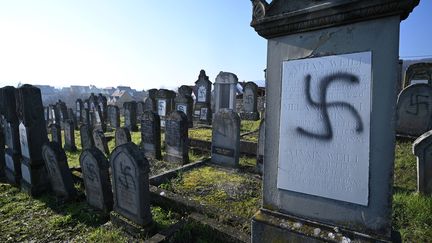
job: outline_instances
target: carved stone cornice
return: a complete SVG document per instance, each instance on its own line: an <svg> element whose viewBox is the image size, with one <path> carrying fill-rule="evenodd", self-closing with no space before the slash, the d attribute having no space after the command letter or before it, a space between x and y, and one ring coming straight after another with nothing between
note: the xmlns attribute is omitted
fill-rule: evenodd
<svg viewBox="0 0 432 243"><path fill-rule="evenodd" d="M290 34L304 32L368 20L391 16L400 16L401 20L405 19L419 2L419 0L297 0L275 0L268 4L263 0L252 0L253 8L253 17L251 25L259 35L267 39Z"/></svg>

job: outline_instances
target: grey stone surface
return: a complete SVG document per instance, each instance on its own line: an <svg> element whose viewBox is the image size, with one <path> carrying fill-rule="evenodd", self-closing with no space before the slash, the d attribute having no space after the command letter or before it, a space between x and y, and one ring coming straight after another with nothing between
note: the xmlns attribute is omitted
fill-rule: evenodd
<svg viewBox="0 0 432 243"><path fill-rule="evenodd" d="M116 129L115 134L115 145L116 147L121 145L124 144L131 142L131 135L129 131L126 127L120 127Z"/></svg>
<svg viewBox="0 0 432 243"><path fill-rule="evenodd" d="M240 148L240 119L238 115L233 111L229 109L220 109L214 116L213 122L212 135L211 162L217 164L225 166L233 167L237 167L239 162Z"/></svg>
<svg viewBox="0 0 432 243"><path fill-rule="evenodd" d="M188 126L188 121L186 116L183 112L177 111L173 111L168 117L166 121L165 134L165 149L166 153L165 158L166 161L178 163L185 164L189 162L188 149L189 151Z"/></svg>
<svg viewBox="0 0 432 243"><path fill-rule="evenodd" d="M83 103L84 102L80 99L77 99L75 105L76 105L75 110L76 117L77 123L78 126L83 120L83 113L82 113L84 108Z"/></svg>
<svg viewBox="0 0 432 243"><path fill-rule="evenodd" d="M95 106L94 109L92 117L92 122L94 129L98 129L104 131L102 132L106 132L106 123L104 117L104 115L101 109L102 104L97 106Z"/></svg>
<svg viewBox="0 0 432 243"><path fill-rule="evenodd" d="M174 106L174 99L176 95L173 91L165 89L159 89L156 95L157 108L157 112L160 117L161 123L161 127L165 127L165 120L168 115L175 109Z"/></svg>
<svg viewBox="0 0 432 243"><path fill-rule="evenodd" d="M64 149L67 151L74 152L78 151L77 150L75 139L75 128L74 130L75 125L73 120L71 119L69 119L64 122L65 126L64 127L64 140L65 138Z"/></svg>
<svg viewBox="0 0 432 243"><path fill-rule="evenodd" d="M129 129L130 131L134 132L138 131L137 120L137 103L134 101L130 101L132 102L126 102L123 104L124 114L124 119L125 127Z"/></svg>
<svg viewBox="0 0 432 243"><path fill-rule="evenodd" d="M60 144L62 144L62 138L61 129L60 125L56 124L51 124L49 127L49 128L51 135L51 141L56 142Z"/></svg>
<svg viewBox="0 0 432 243"><path fill-rule="evenodd" d="M139 119L143 113L144 111L145 105L144 101L138 101L137 104L137 118Z"/></svg>
<svg viewBox="0 0 432 243"><path fill-rule="evenodd" d="M13 153L13 151L9 149L5 149L5 175L8 183L9 183L13 185L18 185L20 184L21 176L20 155L18 154Z"/></svg>
<svg viewBox="0 0 432 243"><path fill-rule="evenodd" d="M88 108L84 108L82 115L83 113L83 124L85 124L92 127L93 126L91 121L91 117L90 110Z"/></svg>
<svg viewBox="0 0 432 243"><path fill-rule="evenodd" d="M80 126L80 134L81 144L82 150L91 148L94 146L94 142L93 137L92 130L90 126L86 124L84 124Z"/></svg>
<svg viewBox="0 0 432 243"><path fill-rule="evenodd" d="M264 157L265 137L265 119L262 119L259 126L259 133L256 160L256 165L257 171L261 174L263 174L264 161Z"/></svg>
<svg viewBox="0 0 432 243"><path fill-rule="evenodd" d="M413 153L417 158L417 191L423 194L427 195L432 196L432 131L428 131L415 140L412 147Z"/></svg>
<svg viewBox="0 0 432 243"><path fill-rule="evenodd" d="M189 86L183 85L181 86L180 86L178 90L178 94L174 100L175 104L175 109L182 112L187 116L189 128L193 127L193 99L191 95L192 94L192 90Z"/></svg>
<svg viewBox="0 0 432 243"><path fill-rule="evenodd" d="M104 95L100 94L98 94L98 100L97 100L99 108L101 112L101 118L105 124L108 119L107 110L107 99Z"/></svg>
<svg viewBox="0 0 432 243"><path fill-rule="evenodd" d="M143 153L138 146L132 143L128 143L116 147L110 157L110 161L112 172L112 177L114 200L114 211L141 226L145 226L152 223L152 217L150 209L149 176L149 164Z"/></svg>
<svg viewBox="0 0 432 243"><path fill-rule="evenodd" d="M1 103L3 104L4 114L3 113L4 119L4 131L5 141L6 147L10 149L15 154L21 154L19 135L19 128L18 130L19 122L18 117L16 111L16 107L15 88L11 86L6 86L1 89L2 97Z"/></svg>
<svg viewBox="0 0 432 243"><path fill-rule="evenodd" d="M419 136L424 133L432 129L432 87L427 84L413 84L402 90L398 97L396 109L396 133L400 135Z"/></svg>
<svg viewBox="0 0 432 243"><path fill-rule="evenodd" d="M73 126L74 130L76 129L77 131L79 127L78 126L76 116L72 108L68 108L68 115L69 119L66 120L70 120L73 122L74 128Z"/></svg>
<svg viewBox="0 0 432 243"><path fill-rule="evenodd" d="M109 163L104 154L99 150L93 147L94 148L87 149L82 152L80 156L80 164L82 171L83 179L85 188L86 196L88 204L100 210L107 212L111 211L113 206L113 197L112 190L109 173Z"/></svg>
<svg viewBox="0 0 432 243"><path fill-rule="evenodd" d="M154 112L147 110L149 111L145 111L141 117L141 145L147 158L158 159L158 160L162 159L161 152L161 137L160 118L158 114Z"/></svg>
<svg viewBox="0 0 432 243"><path fill-rule="evenodd" d="M144 111L150 111L157 112L157 103L156 101L157 89L151 89L149 90L148 91L148 97L145 99L144 104Z"/></svg>
<svg viewBox="0 0 432 243"><path fill-rule="evenodd" d="M257 109L258 100L257 95L258 86L253 82L247 82L244 87L243 90L243 111L240 115L242 120L259 120L259 113Z"/></svg>
<svg viewBox="0 0 432 243"><path fill-rule="evenodd" d="M107 109L108 109L108 111L109 123L112 128L115 128L120 127L120 111L119 107L118 107L114 105L109 105Z"/></svg>
<svg viewBox="0 0 432 243"><path fill-rule="evenodd" d="M214 112L217 113L221 109L227 109L236 110L236 96L238 79L236 75L232 73L226 72L220 72L216 78L214 85L215 89L214 88L215 98L214 102L215 104L215 108Z"/></svg>
<svg viewBox="0 0 432 243"><path fill-rule="evenodd" d="M94 131L93 129L93 136L94 146L108 156L110 154L107 142L107 140L103 132L103 131L95 129Z"/></svg>
<svg viewBox="0 0 432 243"><path fill-rule="evenodd" d="M50 142L43 145L42 150L43 157L45 162L45 165L51 185L51 187L57 197L65 201L73 199L76 197L76 192L73 181L71 172L68 166L66 154L59 144L55 142Z"/></svg>
<svg viewBox="0 0 432 243"><path fill-rule="evenodd" d="M198 79L195 83L194 93L196 98L193 116L196 121L207 124L211 123L212 116L211 105L211 94L212 84L204 70L201 70Z"/></svg>

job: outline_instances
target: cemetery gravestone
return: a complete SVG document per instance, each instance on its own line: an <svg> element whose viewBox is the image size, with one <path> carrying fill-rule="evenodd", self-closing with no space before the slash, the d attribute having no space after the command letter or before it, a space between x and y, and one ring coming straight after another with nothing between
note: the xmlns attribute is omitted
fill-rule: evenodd
<svg viewBox="0 0 432 243"><path fill-rule="evenodd" d="M82 113L84 108L83 105L83 101L81 99L77 99L76 102L76 117L77 125L79 125L83 120L82 116L83 117Z"/></svg>
<svg viewBox="0 0 432 243"><path fill-rule="evenodd" d="M124 144L131 142L131 135L129 131L126 127L119 127L121 128L117 128L115 132L115 145L116 147L121 145Z"/></svg>
<svg viewBox="0 0 432 243"><path fill-rule="evenodd" d="M77 149L75 141L75 131L74 127L75 127L73 120L69 119L65 121L65 126L64 135L65 141L64 148L66 151L75 152L77 151Z"/></svg>
<svg viewBox="0 0 432 243"><path fill-rule="evenodd" d="M92 126L92 124L90 116L91 115L89 109L85 108L84 107L83 114L83 124L85 124L89 126Z"/></svg>
<svg viewBox="0 0 432 243"><path fill-rule="evenodd" d="M204 70L201 70L198 79L195 83L195 89L194 91L196 99L194 109L194 120L202 123L209 124L211 123L211 117L212 113L211 108L211 90L212 84Z"/></svg>
<svg viewBox="0 0 432 243"><path fill-rule="evenodd" d="M105 124L108 119L107 110L107 98L101 94L99 94L98 97L98 104L101 114L101 118Z"/></svg>
<svg viewBox="0 0 432 243"><path fill-rule="evenodd" d="M188 133L188 123L186 115L182 112L178 111L173 111L167 119L166 121L165 136L165 149L166 153L165 158L166 161L178 163L185 164L189 162L188 150L189 148Z"/></svg>
<svg viewBox="0 0 432 243"><path fill-rule="evenodd" d="M94 142L92 133L92 129L88 125L84 124L80 126L80 132L81 144L82 150L89 149L93 147L94 146Z"/></svg>
<svg viewBox="0 0 432 243"><path fill-rule="evenodd" d="M43 145L42 149L42 153L48 175L51 185L51 187L57 197L63 201L68 201L75 198L77 194L73 183L72 174L68 166L67 162L67 158L65 153L60 144L54 142L50 142Z"/></svg>
<svg viewBox="0 0 432 243"><path fill-rule="evenodd" d="M139 119L143 113L144 111L144 107L145 105L143 101L139 101L138 103L137 101L137 118Z"/></svg>
<svg viewBox="0 0 432 243"><path fill-rule="evenodd" d="M124 110L124 115L125 127L129 129L129 131L135 132L138 131L137 120L136 111L137 105L135 101L130 101L132 102L125 102L123 106Z"/></svg>
<svg viewBox="0 0 432 243"><path fill-rule="evenodd" d="M141 118L141 136L142 142L141 144L144 151L146 157L149 158L156 159L160 160L162 158L161 153L161 137L160 120L159 116L155 112L149 111L145 111Z"/></svg>
<svg viewBox="0 0 432 243"><path fill-rule="evenodd" d="M399 95L397 102L396 113L396 132L400 135L419 136L424 133L432 129L432 87L428 84L413 84L404 89Z"/></svg>
<svg viewBox="0 0 432 243"><path fill-rule="evenodd" d="M100 106L95 106L93 114L93 119L92 123L94 128L102 130L104 132L106 132L106 124L104 119L103 114L100 108Z"/></svg>
<svg viewBox="0 0 432 243"><path fill-rule="evenodd" d="M419 1L328 1L324 4L313 1L274 0L270 5L260 0L252 0L254 7L252 25L259 34L268 40L266 83L266 109L273 113L266 112L266 123L262 209L252 218L252 242L271 242L277 239L289 241L328 241L321 236L337 233L332 231L313 238L303 233L301 229L312 228L338 227L352 236L351 241L391 241L391 211L395 134L393 119L395 110L394 101L396 97L394 81L397 77L399 28L400 20L407 17ZM298 229L287 226L293 215L304 224Z"/></svg>
<svg viewBox="0 0 432 243"><path fill-rule="evenodd" d="M213 120L212 139L211 159L212 163L219 164L224 166L237 167L239 162L240 148L240 119L236 112L229 109L220 109L214 116Z"/></svg>
<svg viewBox="0 0 432 243"><path fill-rule="evenodd" d="M103 131L95 129L94 131L93 129L93 136L94 146L104 153L104 154L109 155L109 150L106 138L103 132Z"/></svg>
<svg viewBox="0 0 432 243"><path fill-rule="evenodd" d="M253 82L247 82L244 87L243 92L243 111L241 114L241 119L244 120L255 120L253 121L259 120L260 117L257 108L257 100L258 102L257 94L258 86Z"/></svg>
<svg viewBox="0 0 432 243"><path fill-rule="evenodd" d="M183 112L187 117L188 121L188 126L189 128L193 127L193 116L192 118L193 110L193 105L192 90L193 89L188 86L184 85L178 89L178 94L174 100L175 104L176 110L179 111Z"/></svg>
<svg viewBox="0 0 432 243"><path fill-rule="evenodd" d="M69 118L68 115L67 111L67 107L65 103L63 101L59 100L56 105L56 108L59 115L60 121L60 125L63 129L64 126L63 125L64 121Z"/></svg>
<svg viewBox="0 0 432 243"><path fill-rule="evenodd" d="M5 145L3 132L2 128L2 124L0 122L0 181L4 181L3 180L5 177Z"/></svg>
<svg viewBox="0 0 432 243"><path fill-rule="evenodd" d="M82 171L85 188L86 196L88 204L98 209L107 212L111 212L113 205L113 197L109 173L109 163L103 153L99 150L93 147L94 148L87 149L82 152L80 156L80 164Z"/></svg>
<svg viewBox="0 0 432 243"><path fill-rule="evenodd" d="M157 103L156 101L157 89L151 89L149 90L148 91L148 97L145 99L144 104L144 111L150 111L157 112Z"/></svg>
<svg viewBox="0 0 432 243"><path fill-rule="evenodd" d="M175 92L165 89L159 89L157 95L156 100L157 102L158 114L160 117L161 123L161 127L165 127L165 120L168 115L174 110L174 104Z"/></svg>
<svg viewBox="0 0 432 243"><path fill-rule="evenodd" d="M60 144L62 144L62 138L61 129L60 125L56 124L52 124L48 127L50 128L51 136L51 141L56 142Z"/></svg>
<svg viewBox="0 0 432 243"><path fill-rule="evenodd" d="M72 108L68 108L68 117L70 118L65 121L70 120L72 121L74 126L73 128L78 130L78 126L76 116L74 113Z"/></svg>
<svg viewBox="0 0 432 243"><path fill-rule="evenodd" d="M265 119L262 119L259 126L259 136L258 141L257 156L257 160L256 164L257 170L260 174L263 174L264 158L264 154L265 136Z"/></svg>
<svg viewBox="0 0 432 243"><path fill-rule="evenodd" d="M214 112L217 113L221 109L229 109L236 110L236 95L238 79L236 75L232 73L226 72L220 72L216 78L214 85L215 87L215 108Z"/></svg>
<svg viewBox="0 0 432 243"><path fill-rule="evenodd" d="M56 105L50 105L49 108L51 112L50 113L50 119L51 123L58 124L59 126L61 122L60 119L60 115Z"/></svg>
<svg viewBox="0 0 432 243"><path fill-rule="evenodd" d="M108 108L110 112L109 113L110 124L112 128L116 128L120 127L120 111L119 107L118 107L114 105L109 105Z"/></svg>
<svg viewBox="0 0 432 243"><path fill-rule="evenodd" d="M428 131L415 140L412 147L413 149L413 153L417 158L417 191L428 196L432 196L432 131Z"/></svg>
<svg viewBox="0 0 432 243"><path fill-rule="evenodd" d="M114 211L134 223L145 227L151 225L152 221L152 217L150 209L149 174L150 169L149 164L141 150L133 142L116 147L110 157L110 162L112 170L112 177L114 200ZM119 218L117 218L113 223L121 221L126 222ZM112 218L116 218L114 214L111 214Z"/></svg>

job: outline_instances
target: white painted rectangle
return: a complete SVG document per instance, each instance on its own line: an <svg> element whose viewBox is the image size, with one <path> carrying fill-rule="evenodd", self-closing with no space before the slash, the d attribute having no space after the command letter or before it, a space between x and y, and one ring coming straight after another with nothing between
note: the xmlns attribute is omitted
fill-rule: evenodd
<svg viewBox="0 0 432 243"><path fill-rule="evenodd" d="M370 116L371 110L371 52L358 53L302 59L283 62L279 150L279 157L277 187L281 189L368 206L369 179Z"/></svg>
<svg viewBox="0 0 432 243"><path fill-rule="evenodd" d="M158 100L158 115L160 116L164 116L168 115L166 113L166 100L162 99L160 100Z"/></svg>

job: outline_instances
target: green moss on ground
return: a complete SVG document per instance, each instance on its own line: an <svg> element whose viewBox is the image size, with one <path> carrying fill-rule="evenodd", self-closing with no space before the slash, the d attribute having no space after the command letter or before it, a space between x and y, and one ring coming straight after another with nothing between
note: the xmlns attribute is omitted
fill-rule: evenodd
<svg viewBox="0 0 432 243"><path fill-rule="evenodd" d="M189 138L202 140L207 141L211 141L212 137L212 130L207 128L200 128L198 129L189 129L188 133L189 137Z"/></svg>

